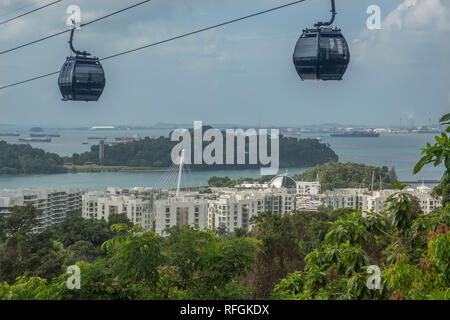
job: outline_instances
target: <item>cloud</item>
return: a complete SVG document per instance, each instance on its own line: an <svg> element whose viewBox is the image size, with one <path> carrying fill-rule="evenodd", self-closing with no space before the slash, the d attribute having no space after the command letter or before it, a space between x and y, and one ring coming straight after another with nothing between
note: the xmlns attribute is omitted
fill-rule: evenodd
<svg viewBox="0 0 450 320"><path fill-rule="evenodd" d="M351 41L354 61L358 63L370 63L396 65L413 64L418 64L426 59L430 59L430 55L434 54L432 49L437 43L441 46L438 51L443 51L448 52L450 49L450 45L448 41L442 41L442 39L448 39L450 28L450 2L442 0L404 0L400 5L386 16L381 25L382 29L371 31L367 30L362 31L359 37Z"/></svg>
<svg viewBox="0 0 450 320"><path fill-rule="evenodd" d="M417 30L423 30L450 31L450 7L448 1L445 3L440 0L407 0L398 6L398 8L389 14L383 22L383 27L390 28Z"/></svg>

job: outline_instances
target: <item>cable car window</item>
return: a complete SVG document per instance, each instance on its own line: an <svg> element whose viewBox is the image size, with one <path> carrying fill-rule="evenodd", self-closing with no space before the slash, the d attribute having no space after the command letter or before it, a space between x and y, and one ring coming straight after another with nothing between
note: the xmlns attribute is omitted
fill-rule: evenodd
<svg viewBox="0 0 450 320"><path fill-rule="evenodd" d="M294 58L313 57L317 56L317 39L314 35L314 37L303 37L298 40L294 54Z"/></svg>
<svg viewBox="0 0 450 320"><path fill-rule="evenodd" d="M321 58L327 60L337 60L345 59L346 57L346 52L344 52L344 48L343 43L341 38L337 37L322 36L320 40L320 48Z"/></svg>
<svg viewBox="0 0 450 320"><path fill-rule="evenodd" d="M93 64L79 64L81 65L77 65L75 75L76 83L95 84L100 84L104 82L104 74L102 70L97 65Z"/></svg>
<svg viewBox="0 0 450 320"><path fill-rule="evenodd" d="M343 49L342 39L341 38L338 38L336 39L338 51L339 54L344 54Z"/></svg>

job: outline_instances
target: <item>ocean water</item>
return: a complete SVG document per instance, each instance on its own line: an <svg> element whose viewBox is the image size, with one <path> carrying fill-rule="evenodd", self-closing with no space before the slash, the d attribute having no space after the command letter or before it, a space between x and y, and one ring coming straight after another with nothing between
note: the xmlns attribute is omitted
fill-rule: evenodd
<svg viewBox="0 0 450 320"><path fill-rule="evenodd" d="M426 167L417 175L412 174L413 167L421 156L420 152L427 142L433 142L435 134L386 134L376 138L347 138L331 137L327 134L321 134L324 143L329 143L332 149L338 154L340 161L362 163L370 165L394 167L400 180L439 180L443 173L443 166L437 167L430 165ZM109 186L124 187L142 186L160 188L175 187L177 172L173 167L170 171L128 172L78 173L43 175L0 176L0 189L11 188L66 188L104 189ZM88 151L93 144L97 144L98 140L87 140L91 136L107 137L106 143L114 142L116 137L131 137L135 135L142 137L149 136L168 136L170 129L120 130L113 130L99 131L71 129L46 130L47 133L61 133L61 138L53 138L51 143L33 143L33 147L41 148L47 151L57 153L64 156ZM226 170L192 171L188 169L183 173L181 184L184 187L193 187L206 185L209 178L213 176L227 176L233 179L241 177L259 177L260 170ZM289 175L303 172L308 168L288 168ZM0 137L1 139L11 143L17 143L18 137ZM29 131L22 128L20 138L28 137ZM304 134L301 138L315 138L320 134ZM88 141L88 145L81 144ZM284 168L279 172L285 172Z"/></svg>

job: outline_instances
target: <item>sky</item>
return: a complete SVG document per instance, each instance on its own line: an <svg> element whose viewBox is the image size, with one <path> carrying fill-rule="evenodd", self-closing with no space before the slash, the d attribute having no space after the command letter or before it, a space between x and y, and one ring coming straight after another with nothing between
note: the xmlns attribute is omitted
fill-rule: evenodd
<svg viewBox="0 0 450 320"><path fill-rule="evenodd" d="M329 20L330 0L307 0L302 3L260 16L103 62L107 80L106 88L99 102L62 102L57 83L57 75L0 91L0 124L55 126L128 125L150 126L160 122L185 124L200 120L206 123L230 123L254 126L295 126L336 123L374 126L408 124L413 120L418 124L435 123L444 114L450 111L450 0L336 0L338 14L334 25L341 28L350 46L351 61L343 81L301 81L295 71L292 60L294 46L303 29L312 26L315 22ZM103 57L287 3L293 0L154 0L134 9L85 27L75 33L75 48ZM0 26L0 51L67 29L67 7L74 4L80 6L82 23L135 3L140 0L65 0L55 5ZM66 34L0 56L0 86L59 70L69 53ZM0 0L0 22L15 15L7 13L37 0ZM366 11L371 4L381 7L381 30L367 30L366 21L369 16ZM40 5L53 1L41 0Z"/></svg>

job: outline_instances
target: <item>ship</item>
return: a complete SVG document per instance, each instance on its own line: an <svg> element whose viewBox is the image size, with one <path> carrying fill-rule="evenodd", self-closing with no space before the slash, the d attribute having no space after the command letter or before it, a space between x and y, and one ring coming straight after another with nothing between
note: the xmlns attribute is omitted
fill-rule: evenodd
<svg viewBox="0 0 450 320"><path fill-rule="evenodd" d="M299 131L288 130L286 131L281 131L280 134L285 137L295 137L297 138L301 136L303 134Z"/></svg>
<svg viewBox="0 0 450 320"><path fill-rule="evenodd" d="M345 132L330 134L331 137L379 137L380 135L379 133L366 131L352 131L348 132Z"/></svg>
<svg viewBox="0 0 450 320"><path fill-rule="evenodd" d="M32 133L31 132L30 137L60 137L60 134L52 134L36 133Z"/></svg>
<svg viewBox="0 0 450 320"><path fill-rule="evenodd" d="M105 140L108 138L106 137L88 137L88 140Z"/></svg>
<svg viewBox="0 0 450 320"><path fill-rule="evenodd" d="M20 136L20 133L16 133L18 132L14 133L0 133L0 136L5 137L9 137Z"/></svg>
<svg viewBox="0 0 450 320"><path fill-rule="evenodd" d="M47 137L45 138L25 138L17 140L20 142L24 142L28 143L33 142L50 142L52 141L51 138Z"/></svg>

